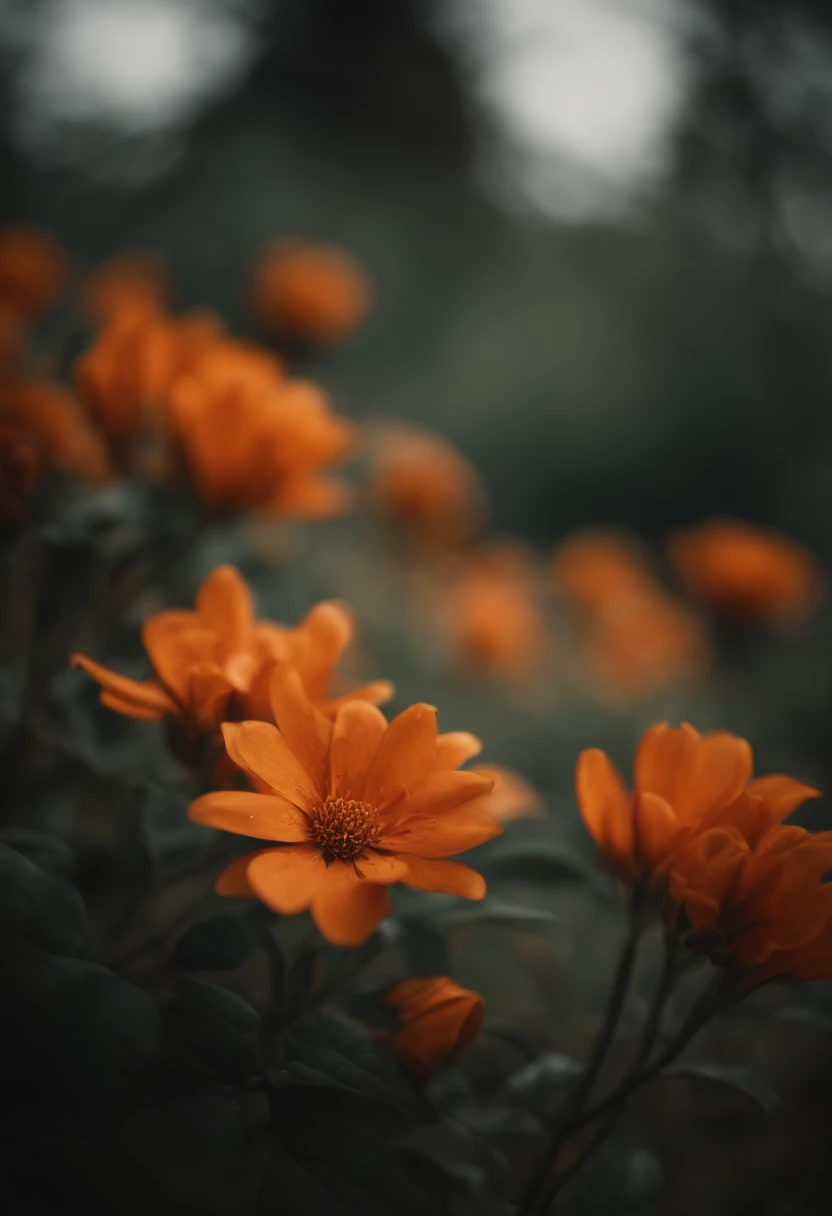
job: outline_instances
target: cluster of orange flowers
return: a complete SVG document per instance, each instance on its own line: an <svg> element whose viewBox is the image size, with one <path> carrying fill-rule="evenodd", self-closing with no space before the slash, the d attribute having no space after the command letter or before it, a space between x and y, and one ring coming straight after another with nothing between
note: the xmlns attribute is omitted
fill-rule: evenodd
<svg viewBox="0 0 832 1216"><path fill-rule="evenodd" d="M221 894L255 896L284 915L309 908L322 934L338 945L355 945L365 940L389 910L386 886L399 882L418 889L482 898L486 886L478 873L447 858L491 838L502 829L488 801L497 780L489 772L457 771L480 751L479 740L464 732L438 735L434 707L417 703L388 722L375 704L392 696L392 687L382 680L334 697L331 686L338 661L352 635L352 620L341 604L318 604L295 629L255 620L248 587L232 567L217 568L198 591L195 611L166 611L147 618L142 637L156 675L152 680L130 680L78 654L72 659L101 685L103 704L128 716L152 719L172 717L193 736L221 734L230 770L252 788L219 790L200 797L190 808L193 820L277 845L259 849L233 864L217 881ZM523 796L503 777L504 788L496 809L514 813Z"/></svg>
<svg viewBox="0 0 832 1216"><path fill-rule="evenodd" d="M689 948L725 967L728 983L751 987L779 978L812 979L832 974L832 884L820 881L832 867L832 831L813 833L782 821L818 790L780 773L753 779L753 756L748 742L724 731L703 736L687 723L675 730L662 723L647 730L635 756L633 793L602 750L592 749L580 754L576 771L577 796L584 821L610 864L625 881L647 892L661 909L670 930L683 936Z"/></svg>
<svg viewBox="0 0 832 1216"><path fill-rule="evenodd" d="M229 512L256 511L292 518L315 518L339 513L350 503L347 488L326 473L355 446L355 427L332 414L326 394L318 385L286 375L280 358L252 343L229 339L219 318L201 311L174 318L167 310L168 286L163 266L146 255L122 255L93 273L79 288L80 310L102 327L91 347L75 364L74 381L77 397L58 384L25 376L20 361L26 325L54 300L66 277L66 262L51 237L24 228L0 232L0 467L3 518L21 519L39 468L59 469L98 483L119 470L187 480L207 509ZM253 274L273 278L285 261L291 261L291 273L279 291L292 333L323 342L344 336L360 319L367 306L344 307L358 272L346 255L313 247L292 247L268 252Z"/></svg>

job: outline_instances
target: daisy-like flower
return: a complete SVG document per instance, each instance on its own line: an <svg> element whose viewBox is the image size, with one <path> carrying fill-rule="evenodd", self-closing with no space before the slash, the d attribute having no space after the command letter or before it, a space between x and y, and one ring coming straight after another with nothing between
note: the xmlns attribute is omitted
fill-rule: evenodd
<svg viewBox="0 0 832 1216"><path fill-rule="evenodd" d="M832 884L817 885L832 865L832 832L812 833L781 821L819 791L782 773L753 778L753 754L747 741L724 731L703 736L687 723L677 730L660 723L646 732L635 758L635 791L629 792L622 777L603 752L594 748L580 755L576 772L577 795L584 821L610 864L627 882L644 884L655 896L671 929L684 935L687 945L754 983L786 975L805 979L832 972Z"/></svg>
<svg viewBox="0 0 832 1216"><path fill-rule="evenodd" d="M797 826L777 824L749 842L735 827L710 829L674 850L667 864L668 895L683 914L687 946L726 967L728 982L746 990L773 980L789 979L810 980L832 976L832 883L821 881L832 868L832 831L811 833Z"/></svg>
<svg viewBox="0 0 832 1216"><path fill-rule="evenodd" d="M51 235L34 227L23 226L0 229L0 304L7 306L23 319L31 320L53 303L62 288L67 272L66 260L60 247Z"/></svg>
<svg viewBox="0 0 832 1216"><path fill-rule="evenodd" d="M358 261L346 251L336 247L313 245L296 237L275 242L258 255L251 277L249 299L251 311L263 327L276 333L315 342L332 343L342 340L361 323L369 310L371 293L368 277Z"/></svg>
<svg viewBox="0 0 832 1216"><path fill-rule="evenodd" d="M630 792L618 770L601 749L589 749L580 754L576 768L576 792L583 820L610 864L626 879L633 881L656 870L667 860L674 848L709 829L731 829L752 844L770 827L778 823L808 798L819 796L818 791L789 776L777 774L753 779L753 754L748 741L722 730L704 736L687 723L676 729L660 722L646 731L637 750L634 767L634 791Z"/></svg>
<svg viewBox="0 0 832 1216"><path fill-rule="evenodd" d="M392 1050L408 1073L419 1083L424 1083L440 1068L454 1063L461 1053L479 1035L484 1015L484 999L479 993L461 987L449 977L407 979L388 992L383 1002L397 1009L399 1027L391 1041Z"/></svg>
<svg viewBox="0 0 832 1216"><path fill-rule="evenodd" d="M715 519L671 536L669 543L669 555L680 576L692 591L718 613L740 620L773 624L785 624L805 620L817 606L823 589L823 575L817 559L804 547L778 534L754 528L743 522L727 519Z"/></svg>
<svg viewBox="0 0 832 1216"><path fill-rule="evenodd" d="M154 669L155 679L137 680L125 677L78 653L71 660L102 686L101 702L126 716L152 720L177 717L194 734L214 734L222 721L271 717L268 687L270 674L276 662L293 662L306 691L319 711L332 717L345 699L358 698L380 703L392 695L391 685L381 680L333 699L330 688L338 660L354 634L353 620L342 604L319 603L296 628L285 628L268 621L256 621L249 587L235 568L221 565L207 578L197 593L194 611L168 610L149 616L141 629L143 643Z"/></svg>
<svg viewBox="0 0 832 1216"><path fill-rule="evenodd" d="M375 440L369 488L370 501L381 516L422 545L431 549L454 549L471 540L483 525L487 514L486 494L478 474L471 464L445 440L438 436L402 427L386 427L379 430Z"/></svg>
<svg viewBox="0 0 832 1216"><path fill-rule="evenodd" d="M322 471L346 456L355 442L355 427L331 414L325 392L312 382L285 379L272 355L225 341L210 348L185 375L178 376L170 389L167 418L172 440L203 504L214 510L231 512L253 510L284 517L315 518L338 514L347 508L350 498L344 486L323 476Z"/></svg>
<svg viewBox="0 0 832 1216"><path fill-rule="evenodd" d="M388 723L379 709L358 700L340 706L333 724L311 705L296 670L288 664L276 669L270 685L276 726L261 722L225 723L222 728L228 754L266 793L235 791L208 793L191 804L190 817L195 821L238 834L282 843L259 849L232 864L217 880L216 889L222 895L256 897L280 914L293 914L309 909L320 932L335 945L356 946L366 940L390 909L387 886L400 882L412 888L481 899L486 885L478 872L448 858L488 840L502 830L492 817L464 806L490 790L491 779L455 768L471 752L466 736L454 735L448 743L437 733L435 709L425 704L412 705Z"/></svg>

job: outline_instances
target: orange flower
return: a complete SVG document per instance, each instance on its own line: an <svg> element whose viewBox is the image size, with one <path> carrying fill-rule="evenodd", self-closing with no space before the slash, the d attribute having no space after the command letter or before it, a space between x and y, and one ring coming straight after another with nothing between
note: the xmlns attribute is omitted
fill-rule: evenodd
<svg viewBox="0 0 832 1216"><path fill-rule="evenodd" d="M313 245L300 239L286 239L277 242L260 253L252 273L249 296L252 313L266 329L296 337L323 343L335 342L345 337L361 323L369 309L371 293L367 275L353 256L339 248Z"/></svg>
<svg viewBox="0 0 832 1216"><path fill-rule="evenodd" d="M756 529L739 521L716 519L675 534L669 540L669 555L679 574L691 589L717 612L739 619L767 623L788 623L805 619L816 607L822 591L823 578L818 561L810 552L796 543L776 534Z"/></svg>
<svg viewBox="0 0 832 1216"><path fill-rule="evenodd" d="M735 831L746 843L755 844L770 827L780 822L807 798L818 796L818 791L786 775L772 775L752 780L753 756L748 742L723 730L703 736L686 722L678 730L660 722L645 733L637 751L634 768L635 792L629 793L620 774L602 750L590 749L580 754L576 769L576 789L581 813L589 830L609 862L628 880L636 880L660 868L676 846L711 829Z"/></svg>
<svg viewBox="0 0 832 1216"><path fill-rule="evenodd" d="M634 595L640 597L654 590L654 581L646 562L637 545L625 535L613 532L588 530L576 534L563 542L554 550L551 559L551 570L559 589L573 605L590 614L606 613Z"/></svg>
<svg viewBox="0 0 832 1216"><path fill-rule="evenodd" d="M832 973L832 885L817 885L832 865L832 832L814 834L781 822L807 799L818 796L817 790L781 773L752 779L753 754L747 741L723 731L703 736L687 724L673 730L663 723L650 728L643 737L635 759L635 791L629 794L620 773L597 748L580 754L576 771L577 798L586 824L608 861L629 882L646 882L662 904L670 926L684 934L689 947L728 967L730 975L755 984L786 975L804 979Z"/></svg>
<svg viewBox="0 0 832 1216"><path fill-rule="evenodd" d="M484 1014L484 999L479 993L462 988L448 977L405 980L386 994L384 1003L396 1007L400 1028L392 1039L392 1049L402 1065L418 1083L424 1083L441 1067L452 1064L480 1032Z"/></svg>
<svg viewBox="0 0 832 1216"><path fill-rule="evenodd" d="M110 316L92 348L77 361L75 369L76 387L112 446L123 453L137 440L147 424L150 411L162 401L173 371L175 354L173 337L164 319L158 313L139 304L122 307Z"/></svg>
<svg viewBox="0 0 832 1216"><path fill-rule="evenodd" d="M832 976L832 883L820 881L832 868L832 832L811 833L795 825L774 825L757 840L747 841L735 828L711 829L675 852L668 865L669 896L684 913L690 948L727 967L727 981L747 989L778 979L812 980Z"/></svg>
<svg viewBox="0 0 832 1216"><path fill-rule="evenodd" d="M643 595L630 595L620 601L616 610L601 614L585 628L584 649L588 665L603 688L615 698L627 700L641 697L668 685L686 682L700 675L711 664L710 643L704 626L697 616L657 590Z"/></svg>
<svg viewBox="0 0 832 1216"><path fill-rule="evenodd" d="M182 720L186 727L199 734L212 734L225 719L271 717L268 682L275 663L293 661L303 685L319 712L332 716L346 699L357 698L378 702L392 695L391 686L382 680L330 700L330 686L336 665L353 634L353 620L340 604L320 603L293 629L255 620L250 592L240 574L231 566L220 566L207 578L196 595L195 611L170 610L150 615L143 625L142 640L155 672L155 679L139 681L120 675L77 653L71 659L102 686L101 703L126 716L156 720L168 715Z"/></svg>
<svg viewBox="0 0 832 1216"><path fill-rule="evenodd" d="M531 561L520 547L512 544L491 544L461 563L450 588L446 611L449 632L454 649L466 666L510 678L523 679L532 674L546 657L550 644L546 622L542 612Z"/></svg>
<svg viewBox="0 0 832 1216"><path fill-rule="evenodd" d="M361 700L341 705L332 724L312 706L295 669L288 663L276 668L271 680L272 706L277 726L261 722L224 723L223 732L229 757L269 794L234 791L209 793L193 802L189 814L193 820L242 835L289 844L259 849L234 863L216 880L218 894L256 897L282 915L309 909L321 933L334 945L355 946L366 940L390 909L386 886L399 882L416 889L482 899L486 887L480 874L447 858L490 839L501 830L491 817L464 809L463 805L491 789L490 779L444 767L450 756L438 748L435 709L425 704L411 705L388 724L381 711Z"/></svg>
<svg viewBox="0 0 832 1216"><path fill-rule="evenodd" d="M96 483L106 481L111 473L107 453L97 434L92 430L77 402L62 386L45 381L29 380L10 380L0 385L0 419L13 423L30 435L35 445L40 465L74 474Z"/></svg>
<svg viewBox="0 0 832 1216"><path fill-rule="evenodd" d="M481 528L487 515L485 492L479 477L472 465L448 443L438 436L399 428L390 428L379 433L369 488L370 499L381 515L427 546L455 548L469 541Z"/></svg>
<svg viewBox="0 0 832 1216"><path fill-rule="evenodd" d="M34 488L38 470L36 445L31 435L17 423L0 421L0 529L17 527L26 520L28 501Z"/></svg>
<svg viewBox="0 0 832 1216"><path fill-rule="evenodd" d="M6 306L23 318L30 319L44 311L57 297L65 280L67 271L65 258L56 241L47 233L33 227L22 226L0 229L0 304Z"/></svg>
<svg viewBox="0 0 832 1216"><path fill-rule="evenodd" d="M286 517L313 518L336 514L347 508L349 496L343 485L321 477L321 470L342 458L354 444L354 426L331 415L324 391L308 381L281 379L278 365L270 355L223 342L209 349L188 374L176 379L170 393L168 419L174 442L186 465L202 501L211 509L226 511L257 510Z"/></svg>
<svg viewBox="0 0 832 1216"><path fill-rule="evenodd" d="M107 260L88 275L81 287L81 301L86 311L96 320L103 322L126 307L138 306L148 310L162 312L166 307L170 294L169 276L163 262L156 255L134 251L120 254Z"/></svg>

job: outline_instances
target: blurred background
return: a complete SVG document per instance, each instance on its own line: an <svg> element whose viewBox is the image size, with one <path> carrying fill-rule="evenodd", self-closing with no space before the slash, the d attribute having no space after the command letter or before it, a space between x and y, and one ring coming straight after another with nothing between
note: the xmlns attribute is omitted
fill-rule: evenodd
<svg viewBox="0 0 832 1216"><path fill-rule="evenodd" d="M829 410L832 356L828 339L832 280L832 26L820 0L580 0L365 0L0 0L0 53L3 63L0 195L4 221L34 221L54 230L80 267L127 247L158 248L172 265L181 305L206 304L236 317L241 270L262 241L286 231L343 244L363 259L377 287L377 308L359 335L317 369L350 413L414 418L442 430L479 466L493 498L495 524L546 544L577 525L615 519L658 539L668 527L720 511L783 527L831 557Z"/></svg>

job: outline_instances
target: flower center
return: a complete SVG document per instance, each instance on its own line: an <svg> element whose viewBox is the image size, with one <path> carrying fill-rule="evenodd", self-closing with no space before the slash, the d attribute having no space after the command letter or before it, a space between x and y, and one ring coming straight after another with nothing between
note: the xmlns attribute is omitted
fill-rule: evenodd
<svg viewBox="0 0 832 1216"><path fill-rule="evenodd" d="M331 796L311 814L311 830L313 838L324 854L327 862L335 860L350 861L360 857L366 849L376 846L381 838L376 809L361 801Z"/></svg>

